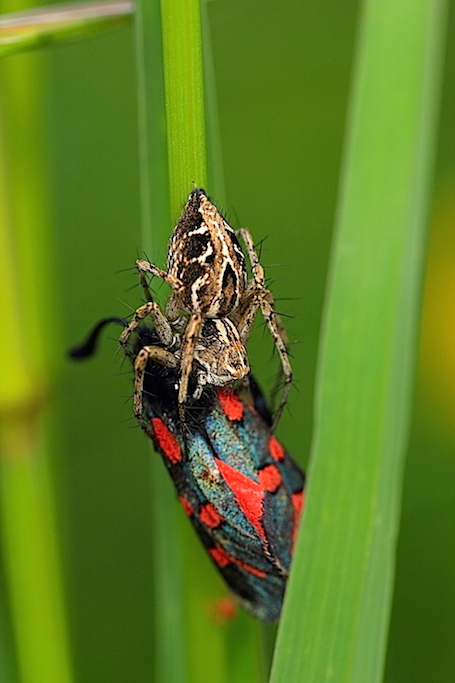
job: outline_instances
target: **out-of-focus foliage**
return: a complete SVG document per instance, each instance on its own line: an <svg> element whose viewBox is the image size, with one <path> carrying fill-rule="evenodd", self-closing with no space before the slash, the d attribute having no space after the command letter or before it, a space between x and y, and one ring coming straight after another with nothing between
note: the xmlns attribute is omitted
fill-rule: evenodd
<svg viewBox="0 0 455 683"><path fill-rule="evenodd" d="M119 26L131 23L133 4L127 0L95 0L91 2L64 3L60 5L40 7L35 10L26 10L0 15L0 57L22 53L26 51L87 38Z"/></svg>

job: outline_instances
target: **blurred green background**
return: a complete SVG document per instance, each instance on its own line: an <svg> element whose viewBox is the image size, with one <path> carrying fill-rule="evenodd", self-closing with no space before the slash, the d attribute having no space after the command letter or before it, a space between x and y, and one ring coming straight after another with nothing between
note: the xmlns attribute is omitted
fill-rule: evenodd
<svg viewBox="0 0 455 683"><path fill-rule="evenodd" d="M63 540L71 635L77 682L149 681L152 667L153 609L150 577L153 547L150 513L150 448L131 417L131 374L116 355L115 328L107 334L97 358L76 366L65 361L65 351L81 340L94 322L107 315L128 315L129 306L136 308L140 297L132 264L141 253L135 65L132 29L126 28L96 39L39 53L47 79L46 139L53 188L54 252L57 268L60 372L52 389L60 453L56 461L60 530ZM278 3L267 0L217 0L208 4L225 174L226 205L222 208L234 227L248 226L257 241L265 239L261 257L286 323L291 342L296 382L278 433L296 459L305 465L311 439L313 388L319 328L335 205L358 4L352 0ZM386 674L386 683L452 683L455 679L455 516L455 186L455 4L452 0L436 172L413 424L406 471L402 526ZM256 373L268 388L273 383L272 342L259 325L250 348ZM152 243L151 261L164 266L166 245ZM167 291L160 286L156 293L162 301ZM168 505L176 505L170 488ZM203 559L203 572L213 571Z"/></svg>

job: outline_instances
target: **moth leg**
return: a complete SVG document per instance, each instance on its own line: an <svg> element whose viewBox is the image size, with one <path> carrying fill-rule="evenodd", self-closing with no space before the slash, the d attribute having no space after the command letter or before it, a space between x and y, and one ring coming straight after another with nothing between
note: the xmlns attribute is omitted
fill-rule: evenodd
<svg viewBox="0 0 455 683"><path fill-rule="evenodd" d="M134 414L144 432L151 438L154 436L152 429L144 418L143 397L143 392L144 378L148 361L155 361L167 368L174 369L178 367L178 362L174 354L160 347L152 346L144 346L138 353L134 362L135 377L134 384L133 407Z"/></svg>

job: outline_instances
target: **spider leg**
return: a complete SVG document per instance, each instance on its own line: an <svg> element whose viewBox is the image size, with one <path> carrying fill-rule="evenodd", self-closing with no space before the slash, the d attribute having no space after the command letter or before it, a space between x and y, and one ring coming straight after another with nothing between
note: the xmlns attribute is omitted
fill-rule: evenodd
<svg viewBox="0 0 455 683"><path fill-rule="evenodd" d="M281 361L282 370L284 378L284 386L281 399L277 409L273 417L272 431L274 430L281 416L287 401L292 382L292 368L289 360L288 351L288 344L287 337L281 319L274 309L273 301L273 297L268 290L264 290L264 294L260 303L261 312L272 336Z"/></svg>
<svg viewBox="0 0 455 683"><path fill-rule="evenodd" d="M181 299L181 294L183 286L179 279L167 272L144 260L140 259L135 262L139 273L140 283L146 299L149 303L154 300L144 273L149 273L164 280L173 290L166 305L166 316L169 321L173 323L176 321L178 326L180 321ZM184 325L180 323L180 328Z"/></svg>
<svg viewBox="0 0 455 683"><path fill-rule="evenodd" d="M149 302L153 301L153 296L149 287L149 284L145 275L145 273L143 270L139 270L139 275L140 285L141 287L146 301Z"/></svg>
<svg viewBox="0 0 455 683"><path fill-rule="evenodd" d="M134 414L144 432L152 439L154 435L152 429L149 425L149 421L144 419L143 396L143 390L144 380L147 364L149 360L157 362L167 368L177 368L178 362L174 354L160 347L154 346L144 346L137 355L134 363L135 377L134 384L133 407Z"/></svg>
<svg viewBox="0 0 455 683"><path fill-rule="evenodd" d="M158 304L152 301L150 301L137 309L128 325L121 334L119 340L121 346L125 353L130 358L134 357L128 346L130 338L143 320L149 315L152 319L157 333L164 346L171 346L173 339L173 335L171 326Z"/></svg>
<svg viewBox="0 0 455 683"><path fill-rule="evenodd" d="M186 327L181 346L181 358L180 362L181 370L181 374L178 398L181 424L184 425L184 405L187 399L189 378L191 373L195 352L196 344L200 335L203 320L202 315L198 313L194 313L190 318Z"/></svg>
<svg viewBox="0 0 455 683"><path fill-rule="evenodd" d="M292 381L292 370L288 355L288 339L280 317L275 310L273 295L265 287L265 281L264 270L260 263L251 234L246 228L237 231L245 245L251 265L253 280L248 284L243 303L236 320L241 337L245 344L251 331L257 310L260 307L263 316L279 354L285 383L281 400L274 417L272 429L276 427L286 404Z"/></svg>
<svg viewBox="0 0 455 683"><path fill-rule="evenodd" d="M236 231L236 234L240 236L245 245L253 274L253 279L248 282L241 304L234 317L236 321L242 341L246 343L252 329L255 317L265 291L265 279L263 267L261 265L254 244L252 236L249 230L244 227Z"/></svg>
<svg viewBox="0 0 455 683"><path fill-rule="evenodd" d="M143 273L147 272L164 280L174 290L179 290L182 288L182 284L178 278L173 275L142 259L138 259L136 262L136 268L138 269L139 273L143 272Z"/></svg>
<svg viewBox="0 0 455 683"><path fill-rule="evenodd" d="M242 228L236 231L237 233L242 239L244 243L248 254L254 279L257 285L261 287L265 287L265 281L264 270L260 263L252 236L249 230L245 228Z"/></svg>
<svg viewBox="0 0 455 683"><path fill-rule="evenodd" d="M171 323L181 328L187 323L187 319L181 316L181 301L180 296L177 292L173 292L168 299L166 306L166 316Z"/></svg>
<svg viewBox="0 0 455 683"><path fill-rule="evenodd" d="M248 283L242 303L238 310L232 317L236 325L243 343L246 344L251 332L257 312L260 307L260 302L262 294L262 289L255 284L257 283L253 280Z"/></svg>

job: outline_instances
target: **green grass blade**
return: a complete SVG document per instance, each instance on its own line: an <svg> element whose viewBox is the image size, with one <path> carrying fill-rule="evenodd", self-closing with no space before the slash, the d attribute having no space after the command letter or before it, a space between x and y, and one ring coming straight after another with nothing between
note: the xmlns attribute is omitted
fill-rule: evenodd
<svg viewBox="0 0 455 683"><path fill-rule="evenodd" d="M151 226L153 230L152 254L164 252L163 220L166 241L188 195L194 186L206 187L207 179L205 114L201 17L199 0L162 0L160 18L156 3L139 3L137 34L140 98L141 157L144 228L144 246L149 249ZM155 680L165 683L189 681L213 683L241 680L259 681L260 677L257 629L251 618L247 617L226 626L215 617L217 599L227 593L177 505L169 483L164 484L163 477L168 477L159 461L154 467L153 499L155 570L155 588L159 596L157 611ZM230 648L232 629L239 629L243 636L242 648L236 647L236 671L231 670ZM155 30L161 17L163 59L156 52L160 39ZM219 153L214 177L221 178ZM161 68L164 74L164 91L160 80ZM166 138L162 135L165 110ZM211 132L217 127L211 114ZM257 657L251 654L256 644ZM212 143L211 150L220 147ZM213 102L208 111L214 112Z"/></svg>
<svg viewBox="0 0 455 683"><path fill-rule="evenodd" d="M170 197L171 216L176 218L181 210L183 200L194 185L205 187L207 178L206 158L204 92L202 48L201 8L199 0L161 0L164 72Z"/></svg>
<svg viewBox="0 0 455 683"><path fill-rule="evenodd" d="M382 678L393 579L400 506L402 473L410 413L428 203L430 189L447 4L442 0L368 0L362 7L335 238L320 352L316 409L316 429L308 495L308 500L287 597L272 676L273 683L374 682Z"/></svg>
<svg viewBox="0 0 455 683"><path fill-rule="evenodd" d="M159 0L139 0L136 9L135 36L138 83L139 146L140 168L142 229L142 245L145 253L162 254L164 258L171 223L169 212L166 133L165 128L165 115L160 5Z"/></svg>
<svg viewBox="0 0 455 683"><path fill-rule="evenodd" d="M207 156L207 187L215 193L216 199L220 206L225 206L226 202L221 134L219 120L218 102L211 31L208 12L208 0L201 0L201 12L203 43L204 80L206 128Z"/></svg>
<svg viewBox="0 0 455 683"><path fill-rule="evenodd" d="M12 55L30 50L83 39L108 31L116 27L130 23L133 10L133 3L129 0L96 0L92 2L67 3L0 15L0 57Z"/></svg>
<svg viewBox="0 0 455 683"><path fill-rule="evenodd" d="M52 488L51 459L55 428L50 413L51 378L55 365L56 332L55 291L51 261L52 248L44 156L40 93L43 82L43 72L36 57L25 56L2 64L0 79L2 110L0 138L0 307L7 332L0 337L0 516L2 551L19 672L22 683L69 683L72 679L65 610L56 529L55 502Z"/></svg>
<svg viewBox="0 0 455 683"><path fill-rule="evenodd" d="M139 149L141 194L142 232L142 244L145 254L164 256L170 229L167 164L167 151L164 122L165 118L160 6L159 0L148 1L138 0L135 30L138 83ZM185 635L182 588L184 581L178 510L176 505L172 505L174 497L171 482L158 454L153 453L151 461L151 492L153 535L153 586L155 611L153 640L154 662L153 680L157 681L182 683L186 680Z"/></svg>
<svg viewBox="0 0 455 683"><path fill-rule="evenodd" d="M200 170L195 176L193 159L189 161L190 175L179 185L172 184L168 177L181 178L180 161L190 146L195 127L188 128L186 118L182 121L175 113L180 97L187 101L187 88L195 87L191 76L201 55L200 36L197 40L197 25L191 22L189 43L181 42L182 32L186 35L187 25L178 21L166 32L162 26L171 24L172 5L160 8L160 2L139 2L137 14L136 35L138 73L143 248L148 253L164 255L171 228L192 185L191 178L201 177ZM188 586L188 572L184 572L188 558L182 543L182 513L176 503L173 487L159 457L153 454L152 465L152 513L154 537L154 588L156 605L154 644L155 660L154 681L178 683L189 680L189 661L188 634L191 629L188 620L185 593ZM185 78L180 79L178 64L182 63L179 48L185 47L185 58L191 66ZM172 144L177 138L181 153L171 153ZM204 118L198 120L199 136L204 135ZM193 121L190 101L187 109L189 120ZM197 47L192 49L195 34ZM198 87L202 96L202 79ZM169 200L171 195L173 199L171 210ZM163 69L168 73L165 79Z"/></svg>

